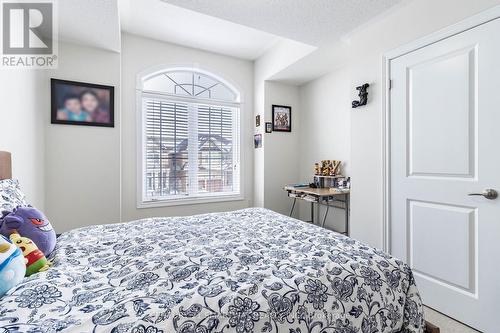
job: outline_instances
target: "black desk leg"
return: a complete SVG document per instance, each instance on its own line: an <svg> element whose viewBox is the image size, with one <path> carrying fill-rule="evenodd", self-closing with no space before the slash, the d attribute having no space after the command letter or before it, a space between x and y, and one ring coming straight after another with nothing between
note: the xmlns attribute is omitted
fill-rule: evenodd
<svg viewBox="0 0 500 333"><path fill-rule="evenodd" d="M314 224L314 202L311 202L311 223Z"/></svg>
<svg viewBox="0 0 500 333"><path fill-rule="evenodd" d="M350 218L349 214L350 208L350 195L345 194L345 215L346 231L346 235L350 237Z"/></svg>
<svg viewBox="0 0 500 333"><path fill-rule="evenodd" d="M296 202L297 198L295 197L293 201L292 208L291 206L290 215L288 216L292 217Z"/></svg>
<svg viewBox="0 0 500 333"><path fill-rule="evenodd" d="M324 227L326 222L326 221L329 211L330 206L328 205L326 205L326 210L322 223L322 225L320 226Z"/></svg>

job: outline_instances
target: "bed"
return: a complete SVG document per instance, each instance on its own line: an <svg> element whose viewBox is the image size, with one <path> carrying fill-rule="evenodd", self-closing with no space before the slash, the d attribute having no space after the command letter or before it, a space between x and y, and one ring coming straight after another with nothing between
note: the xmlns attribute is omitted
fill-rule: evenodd
<svg viewBox="0 0 500 333"><path fill-rule="evenodd" d="M153 218L119 224L91 226L67 232L59 237L56 249L51 256L54 263L52 269L27 278L9 294L0 299L0 332L121 332L144 333L179 332L187 333L230 332L245 333L250 332L327 333L423 332L424 324L422 304L411 271L407 265L385 253L337 233L261 208L250 208L238 211L181 217Z"/></svg>

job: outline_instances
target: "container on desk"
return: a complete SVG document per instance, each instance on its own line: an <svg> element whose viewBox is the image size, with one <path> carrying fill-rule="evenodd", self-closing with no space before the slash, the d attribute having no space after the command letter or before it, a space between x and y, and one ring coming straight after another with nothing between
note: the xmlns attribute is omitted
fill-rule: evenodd
<svg viewBox="0 0 500 333"><path fill-rule="evenodd" d="M345 177L341 175L329 176L318 175L314 175L314 184L315 184L317 188L330 188L337 187L336 179L340 178L345 178Z"/></svg>

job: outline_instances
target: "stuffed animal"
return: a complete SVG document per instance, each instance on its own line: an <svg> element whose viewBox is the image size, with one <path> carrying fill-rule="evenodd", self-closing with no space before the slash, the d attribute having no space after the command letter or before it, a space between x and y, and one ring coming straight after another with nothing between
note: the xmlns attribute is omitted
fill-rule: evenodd
<svg viewBox="0 0 500 333"><path fill-rule="evenodd" d="M29 276L35 273L48 270L50 264L42 252L37 248L36 244L29 239L30 238L23 237L16 233L10 234L10 240L21 250L23 255L26 260L27 258L26 267L26 276Z"/></svg>
<svg viewBox="0 0 500 333"><path fill-rule="evenodd" d="M1 297L21 282L25 276L26 270L25 259L22 254L21 250L4 237L0 235L0 297Z"/></svg>
<svg viewBox="0 0 500 333"><path fill-rule="evenodd" d="M9 237L12 233L16 232L23 237L26 237L32 240L45 256L47 256L54 250L56 243L56 234L49 221L42 212L32 207L17 207L11 212L4 212L3 216L0 220L0 233L6 237Z"/></svg>

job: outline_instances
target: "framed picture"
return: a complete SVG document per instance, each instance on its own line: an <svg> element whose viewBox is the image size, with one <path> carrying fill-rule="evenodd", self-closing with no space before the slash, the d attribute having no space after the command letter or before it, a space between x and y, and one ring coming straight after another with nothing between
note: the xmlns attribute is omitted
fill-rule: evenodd
<svg viewBox="0 0 500 333"><path fill-rule="evenodd" d="M51 124L57 124L76 125L110 127L114 127L114 87L88 83L51 79Z"/></svg>
<svg viewBox="0 0 500 333"><path fill-rule="evenodd" d="M254 137L254 144L255 148L261 148L262 146L262 134L255 134Z"/></svg>
<svg viewBox="0 0 500 333"><path fill-rule="evenodd" d="M265 132L267 133L271 133L272 131L272 123L270 122L266 122L265 125Z"/></svg>
<svg viewBox="0 0 500 333"><path fill-rule="evenodd" d="M276 105L272 105L272 123L273 131L284 132L291 132L291 107L289 106Z"/></svg>
<svg viewBox="0 0 500 333"><path fill-rule="evenodd" d="M259 127L260 125L260 115L257 115L256 118L256 127Z"/></svg>

